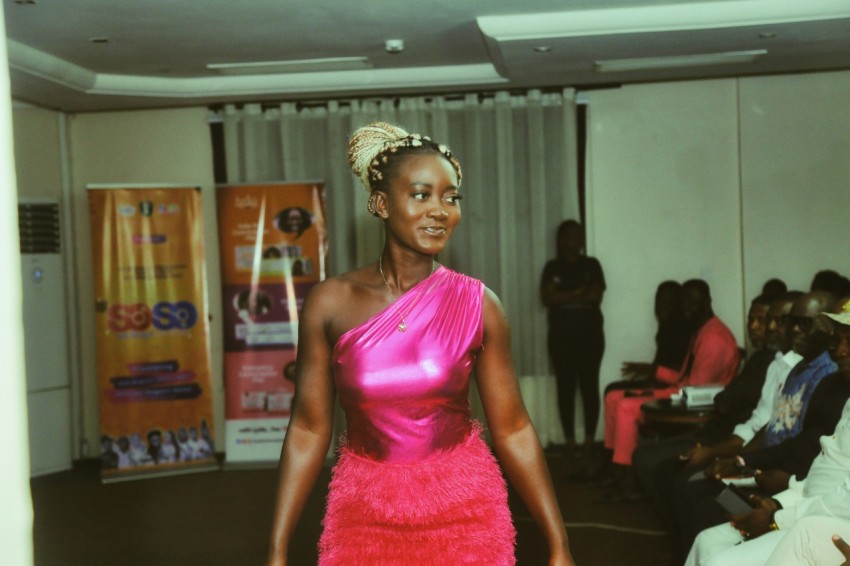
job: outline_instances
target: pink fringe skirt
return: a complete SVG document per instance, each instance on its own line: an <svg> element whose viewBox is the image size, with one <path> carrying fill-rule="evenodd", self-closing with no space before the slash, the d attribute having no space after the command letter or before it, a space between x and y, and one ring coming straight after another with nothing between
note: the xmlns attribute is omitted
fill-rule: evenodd
<svg viewBox="0 0 850 566"><path fill-rule="evenodd" d="M433 459L414 464L388 464L365 458L343 448L331 479L323 531L319 543L319 566L354 565L359 566L380 565L384 566L467 565L514 566L515 531L507 503L506 483L493 455L480 436L480 430L474 430L464 443Z"/></svg>

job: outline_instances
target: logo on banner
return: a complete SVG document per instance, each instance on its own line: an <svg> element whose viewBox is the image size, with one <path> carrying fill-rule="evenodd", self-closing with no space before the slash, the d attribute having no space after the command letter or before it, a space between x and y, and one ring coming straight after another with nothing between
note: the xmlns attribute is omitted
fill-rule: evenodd
<svg viewBox="0 0 850 566"><path fill-rule="evenodd" d="M162 203L157 206L157 213L165 215L172 215L180 213L180 208L178 204L162 204Z"/></svg>
<svg viewBox="0 0 850 566"><path fill-rule="evenodd" d="M252 208L256 208L260 205L258 201L255 197L248 195L244 196L240 196L235 198L235 204L236 208L243 209Z"/></svg>
<svg viewBox="0 0 850 566"><path fill-rule="evenodd" d="M152 216L154 208L152 201L143 201L139 203L139 210L142 216L148 217Z"/></svg>
<svg viewBox="0 0 850 566"><path fill-rule="evenodd" d="M198 313L194 304L188 301L169 302L163 301L155 304L152 308L143 303L131 304L118 304L110 306L107 312L109 317L107 324L110 330L118 333L135 331L139 332L144 331L152 326L160 331L181 330L187 330L195 326L198 320Z"/></svg>
<svg viewBox="0 0 850 566"><path fill-rule="evenodd" d="M132 238L133 243L138 245L143 244L161 244L167 242L167 236L163 234L155 234L147 235L141 234L143 235L133 235Z"/></svg>

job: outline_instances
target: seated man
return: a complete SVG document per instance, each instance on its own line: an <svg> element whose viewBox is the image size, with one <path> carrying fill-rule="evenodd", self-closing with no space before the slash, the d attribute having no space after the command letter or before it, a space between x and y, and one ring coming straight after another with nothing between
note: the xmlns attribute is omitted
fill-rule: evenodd
<svg viewBox="0 0 850 566"><path fill-rule="evenodd" d="M732 523L725 523L703 531L697 538L685 565L718 565L727 566L764 564L777 544L794 525L804 517L829 515L850 520L850 402L846 402L840 420L831 435L825 435L820 438L821 451L814 460L805 479L792 478L787 489L772 498L754 496L755 508L750 512L732 517ZM829 349L839 368L835 375L850 388L850 309L834 315L828 315L833 322L834 327Z"/></svg>
<svg viewBox="0 0 850 566"><path fill-rule="evenodd" d="M803 295L792 306L790 321L793 349L805 357L788 375L779 393L775 395L772 410L763 433L743 447L743 439L736 434L711 448L715 455L732 453L733 457L716 459L705 471L705 479L678 477L673 485L673 502L676 512L675 519L680 539L679 551L686 552L700 531L724 521L725 514L714 500L723 487L720 477L741 475L741 458L762 458L759 464L770 468L794 465L790 472L805 475L816 453L818 436L832 430L839 418L847 396L839 391L834 398L828 392L818 397L817 408L810 419L805 419L812 396L821 380L835 372L836 366L826 350L828 336L813 325L814 318L834 304L834 298L826 292L814 292ZM804 442L794 442L779 450L773 449L785 439L794 438L806 424L809 431ZM787 409L792 406L796 408L791 415ZM836 387L835 381L830 381L829 388Z"/></svg>
<svg viewBox="0 0 850 566"><path fill-rule="evenodd" d="M727 385L737 373L740 361L740 353L734 336L725 324L713 313L709 286L705 281L693 279L683 283L683 314L696 330L689 352L673 386L668 388L651 390L646 395L632 396L626 390L611 391L605 398L605 447L613 450L612 462L617 465L630 466L632 453L637 443L639 422L641 417L640 406L650 398L668 398L681 387L689 385ZM629 482L625 481L624 490L630 490Z"/></svg>
<svg viewBox="0 0 850 566"><path fill-rule="evenodd" d="M801 296L802 292L789 292L769 304L766 317L762 320L764 294L753 300L748 316L748 334L751 342L756 349L750 356L739 374L726 389L715 397L715 412L711 419L700 429L664 439L640 443L634 453L633 464L639 485L648 496L677 545L678 530L674 520L675 512L672 503L674 478L683 472L688 478L708 463L710 446L728 438L736 427L757 411L766 413L755 430L761 429L769 418L773 403L773 393L782 386L789 372L803 358L791 348L791 337L787 327L787 317L795 300ZM755 434L754 430L745 440L749 441Z"/></svg>

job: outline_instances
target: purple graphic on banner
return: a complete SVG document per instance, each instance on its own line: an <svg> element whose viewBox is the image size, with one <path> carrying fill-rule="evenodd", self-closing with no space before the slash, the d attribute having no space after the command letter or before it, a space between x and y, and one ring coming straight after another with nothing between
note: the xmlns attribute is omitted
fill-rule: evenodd
<svg viewBox="0 0 850 566"><path fill-rule="evenodd" d="M259 284L254 292L249 285L227 285L222 287L226 307L224 311L225 351L232 352L251 350L277 349L294 347L298 325L290 323L290 311L300 311L303 299L315 282L293 284L296 305L291 305L286 286L278 284Z"/></svg>
<svg viewBox="0 0 850 566"><path fill-rule="evenodd" d="M166 387L157 387L141 389L132 389L110 390L106 393L111 403L129 403L193 399L199 397L202 392L201 387L195 383L190 384Z"/></svg>

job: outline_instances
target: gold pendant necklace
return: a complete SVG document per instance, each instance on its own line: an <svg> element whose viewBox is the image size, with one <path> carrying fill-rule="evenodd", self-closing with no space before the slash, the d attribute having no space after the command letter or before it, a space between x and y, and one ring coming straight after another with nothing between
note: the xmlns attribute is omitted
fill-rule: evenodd
<svg viewBox="0 0 850 566"><path fill-rule="evenodd" d="M407 330L406 319L418 302L422 295L421 291L407 312L407 314L403 314L396 302L396 300L384 275L382 268L382 255L379 258L379 272L387 290L391 298L391 302L395 309L401 321L397 327L399 332L404 332ZM437 262L432 259L432 269L426 279L436 270Z"/></svg>

